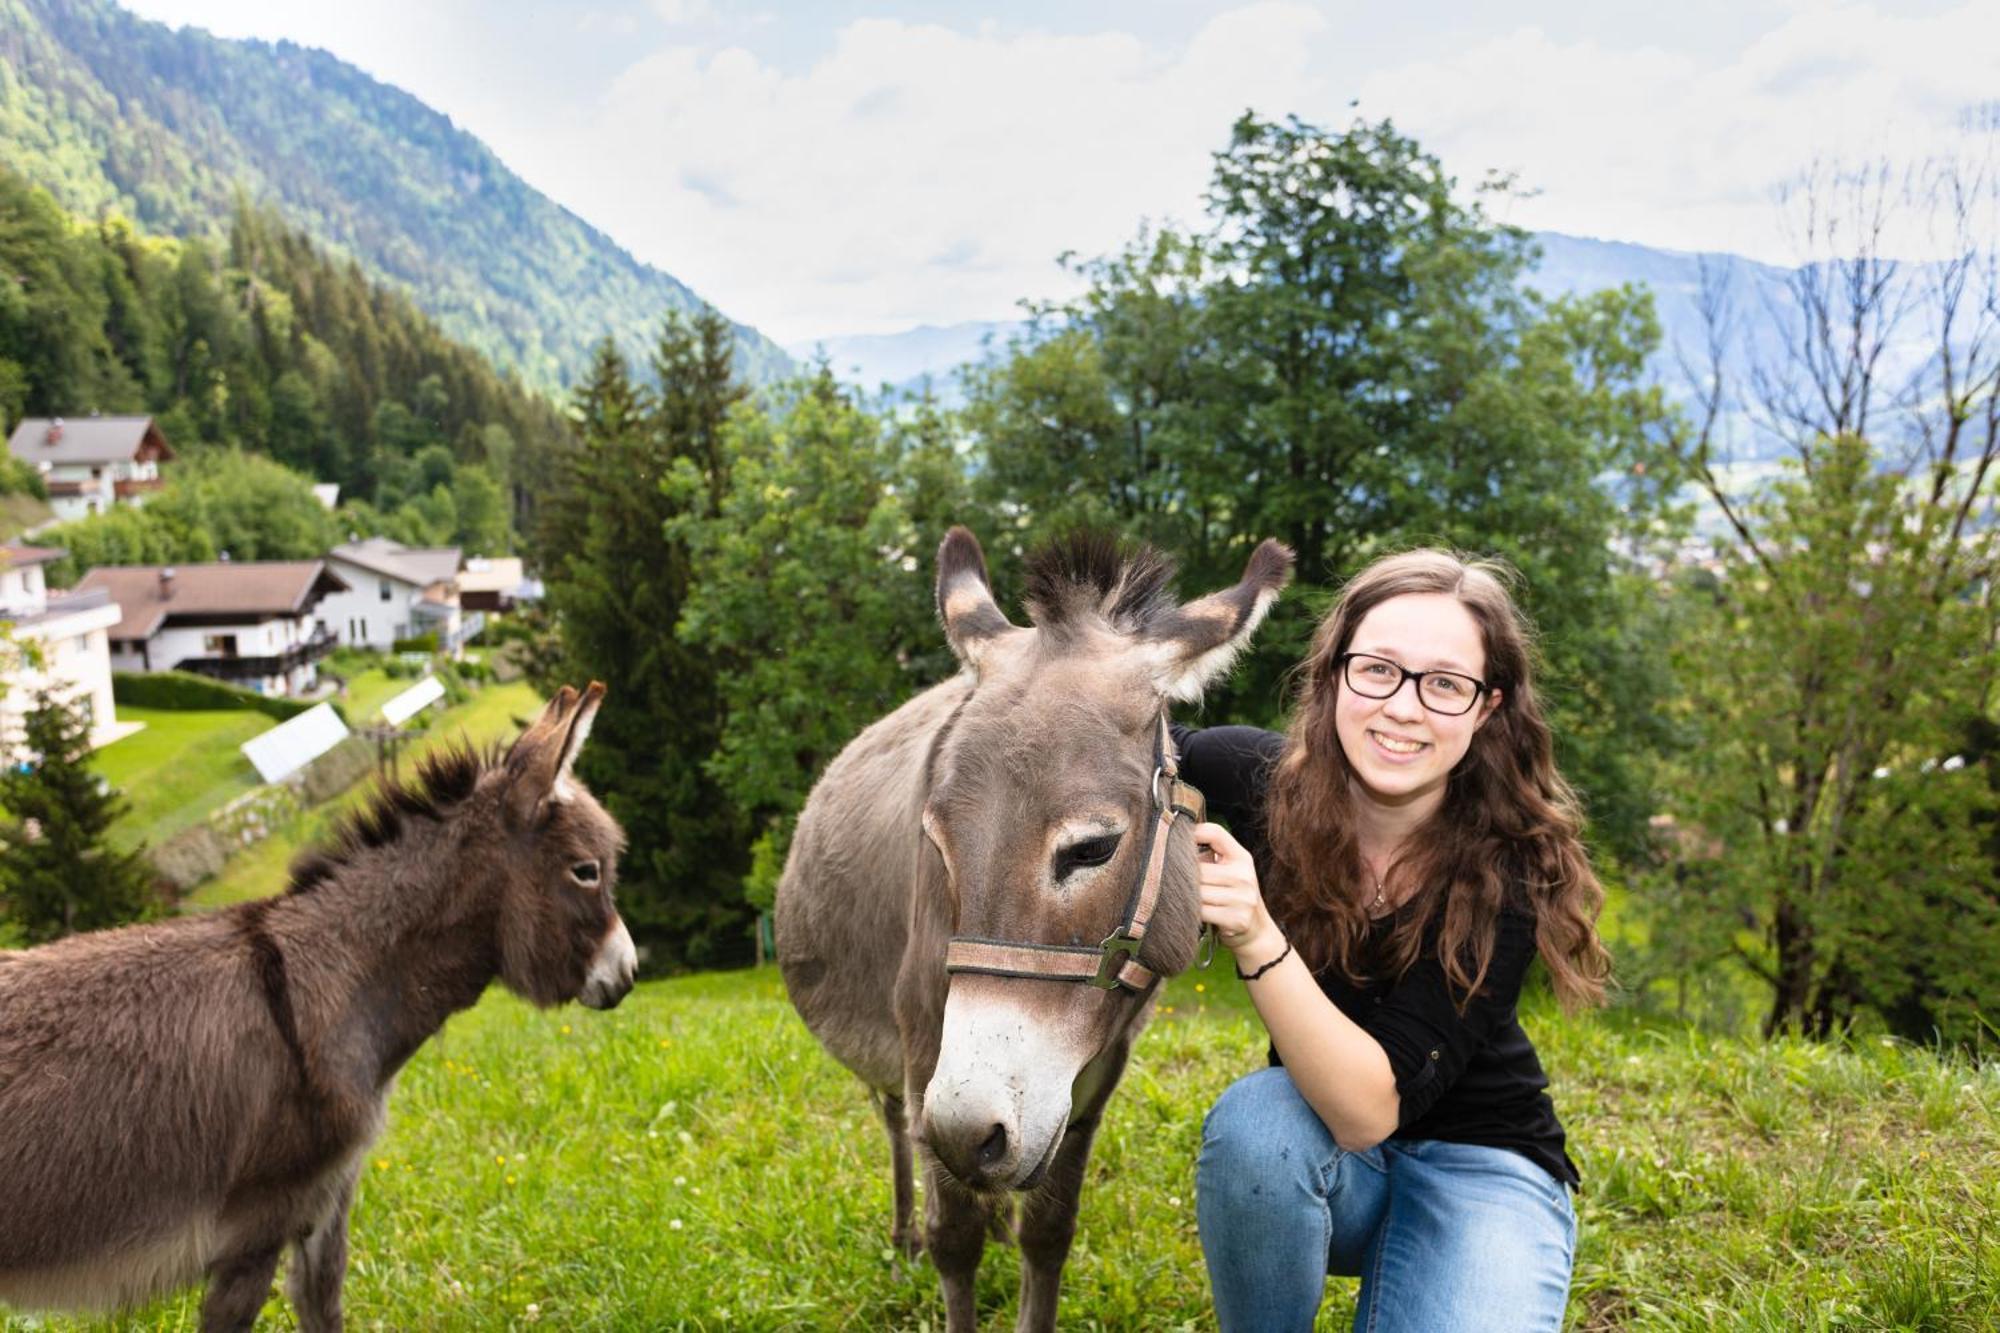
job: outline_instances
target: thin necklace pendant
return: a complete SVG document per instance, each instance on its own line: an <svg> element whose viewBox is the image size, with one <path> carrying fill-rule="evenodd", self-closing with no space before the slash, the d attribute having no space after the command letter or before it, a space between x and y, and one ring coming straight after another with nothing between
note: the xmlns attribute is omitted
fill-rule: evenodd
<svg viewBox="0 0 2000 1333"><path fill-rule="evenodd" d="M1383 880L1377 879L1375 894L1367 910L1372 913L1383 907L1385 900Z"/></svg>

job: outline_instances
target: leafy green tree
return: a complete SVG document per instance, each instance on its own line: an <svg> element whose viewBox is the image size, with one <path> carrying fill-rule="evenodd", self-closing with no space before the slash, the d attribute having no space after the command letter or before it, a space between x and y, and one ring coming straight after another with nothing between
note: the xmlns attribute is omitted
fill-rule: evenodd
<svg viewBox="0 0 2000 1333"><path fill-rule="evenodd" d="M1792 272L1789 308L1768 302L1748 318L1778 322L1745 392L1721 374L1738 321L1719 282L1704 291L1714 362L1701 386L1705 411L1678 441L1680 460L1719 516L1715 577L1680 584L1678 663L1695 743L1669 772L1667 812L1687 833L1646 902L1661 931L1707 942L1766 988L1765 1030L1830 1035L1867 1016L1916 1041L1989 1042L2000 1003L2000 882L1988 840L1996 807L1976 744L2000 683L1999 529L1993 523L2000 445L2000 251L1990 220L2000 196L1992 177L1966 178L1947 163L1906 179L1884 171L1809 176L1799 196L1811 261ZM1730 484L1724 469L1727 421L1747 420L1786 450L1782 476L1761 488ZM1911 205L1949 246L1942 261L1907 268L1881 253L1886 219ZM1885 354L1919 334L1928 340L1927 355Z"/></svg>
<svg viewBox="0 0 2000 1333"><path fill-rule="evenodd" d="M919 529L909 502L925 503L926 434L903 437L857 407L823 371L794 385L777 416L747 410L731 415L721 441L733 483L713 511L705 507L705 479L691 459L678 461L669 490L687 509L668 527L703 573L683 604L679 636L715 660L725 721L706 770L760 828L745 889L752 905L768 909L798 810L822 768L857 732L944 671L931 597L928 554L942 528ZM940 480L948 490L957 468Z"/></svg>
<svg viewBox="0 0 2000 1333"><path fill-rule="evenodd" d="M6 854L0 857L0 903L29 944L144 919L156 913L159 902L141 854L110 848L105 836L125 806L89 767L89 710L42 690L24 720L24 745L31 762L0 771L0 811L6 812L0 835Z"/></svg>
<svg viewBox="0 0 2000 1333"><path fill-rule="evenodd" d="M197 563L215 559L218 551L206 530L169 522L151 506L143 509L120 505L103 513L57 525L41 533L36 540L66 550L66 556L45 566L48 578L56 587L72 585L87 569L104 565Z"/></svg>
<svg viewBox="0 0 2000 1333"><path fill-rule="evenodd" d="M317 559L341 539L332 516L312 492L312 479L269 458L237 449L197 450L171 464L166 486L144 510L151 518L182 531L204 533L217 552L242 561Z"/></svg>
<svg viewBox="0 0 2000 1333"><path fill-rule="evenodd" d="M1721 577L1691 589L1678 662L1700 738L1677 765L1672 814L1700 835L1667 868L1652 906L1663 930L1694 934L1730 955L1770 988L1766 1029L1831 1034L1868 1009L1914 1040L1978 1038L1982 1013L2000 1009L2000 882L1984 843L1982 819L1995 808L1982 771L1959 761L1965 717L1984 715L1996 666L1994 610L1978 583L1995 558L1991 537L1940 563L1945 514L1906 493L1899 476L1878 472L1867 442L1846 437L1818 442L1781 480L1738 510L1755 543L1724 551Z"/></svg>

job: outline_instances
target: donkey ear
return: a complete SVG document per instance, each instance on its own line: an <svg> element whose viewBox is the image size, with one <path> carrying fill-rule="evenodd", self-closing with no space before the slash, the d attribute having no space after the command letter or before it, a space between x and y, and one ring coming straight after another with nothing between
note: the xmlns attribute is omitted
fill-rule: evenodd
<svg viewBox="0 0 2000 1333"><path fill-rule="evenodd" d="M585 689L576 706L566 719L566 733L562 742L561 755L551 793L553 800L568 800L573 795L569 785L576 759L588 737L596 715L607 690L601 682L592 681Z"/></svg>
<svg viewBox="0 0 2000 1333"><path fill-rule="evenodd" d="M936 603L949 643L959 660L976 671L983 655L998 639L1017 630L1000 609L992 595L983 552L975 536L962 525L952 527L939 548L937 564Z"/></svg>
<svg viewBox="0 0 2000 1333"><path fill-rule="evenodd" d="M1190 602L1150 627L1146 635L1147 650L1153 659L1155 683L1162 696L1187 702L1198 699L1206 687L1225 673L1289 580L1295 559L1290 548L1268 538L1254 550L1237 585Z"/></svg>
<svg viewBox="0 0 2000 1333"><path fill-rule="evenodd" d="M563 761L574 718L578 715L578 693L565 684L509 749L504 766L509 780L507 802L509 815L519 824L533 819L542 802L552 794L565 767ZM596 688L601 698L602 687Z"/></svg>

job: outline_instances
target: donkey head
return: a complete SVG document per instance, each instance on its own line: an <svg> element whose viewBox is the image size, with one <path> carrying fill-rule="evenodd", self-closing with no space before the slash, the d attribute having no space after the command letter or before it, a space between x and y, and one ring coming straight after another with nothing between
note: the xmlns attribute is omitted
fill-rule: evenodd
<svg viewBox="0 0 2000 1333"><path fill-rule="evenodd" d="M624 843L622 829L572 774L605 689L593 681L581 696L565 685L537 719L513 744L499 768L507 871L501 895L500 926L501 978L509 988L541 1006L577 999L590 1008L608 1009L617 1005L633 986L637 960L633 942L612 901L617 857Z"/></svg>
<svg viewBox="0 0 2000 1333"><path fill-rule="evenodd" d="M937 598L948 639L978 683L935 749L923 819L934 853L927 870L952 908L954 937L1076 949L1097 947L1121 925L1155 837L1162 716L1168 699L1191 700L1228 668L1288 579L1292 554L1274 541L1257 547L1239 584L1182 606L1169 593L1172 563L1148 548L1125 554L1108 540L1079 537L1048 549L1031 562L1026 601L1032 625L1012 625L993 599L979 543L962 527L949 533L939 554ZM974 1188L1028 1188L1038 1182L1065 1132L1077 1079L1151 995L1041 977L985 975L961 969L950 974L938 1062L924 1097L922 1138L957 1177ZM1192 962L1200 931L1195 856L1189 821L1176 819L1167 831L1158 900L1137 957L1153 973L1173 974Z"/></svg>

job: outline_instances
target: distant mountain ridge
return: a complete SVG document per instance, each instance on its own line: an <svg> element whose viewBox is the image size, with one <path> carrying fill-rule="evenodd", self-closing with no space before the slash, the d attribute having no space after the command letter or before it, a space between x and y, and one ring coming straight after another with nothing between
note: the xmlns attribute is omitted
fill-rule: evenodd
<svg viewBox="0 0 2000 1333"><path fill-rule="evenodd" d="M1523 284L1548 296L1581 294L1631 283L1650 288L1661 327L1661 345L1650 370L1672 397L1685 399L1691 389L1682 371L1682 358L1697 370L1705 369L1706 329L1700 305L1704 265L1717 274L1734 316L1724 369L1738 389L1747 384L1752 366L1782 363L1786 323L1798 314L1790 284L1795 271L1729 254L1702 254L1540 231L1532 236L1542 254ZM999 353L1027 327L1023 321L977 321L944 326L924 325L899 334L824 337L791 344L792 353L804 359L823 349L834 373L872 391L888 384L894 396L916 394L926 383L941 400L956 403L961 395L953 372L962 364L980 360L989 349ZM1885 369L1906 367L1928 350L1923 340L1935 334L1914 321L1885 357ZM1779 447L1775 441L1757 437L1736 412L1728 424L1742 460L1753 463Z"/></svg>
<svg viewBox="0 0 2000 1333"><path fill-rule="evenodd" d="M418 100L323 52L286 42L226 40L137 18L105 0L0 0L0 148L10 166L80 215L124 212L148 230L183 235L221 235L240 197L275 206L293 223L409 294L449 332L539 388L560 390L583 369L591 345L608 332L641 359L668 310L697 310L700 299L673 276L640 262L599 231L526 184L479 140ZM793 369L784 352L756 330L736 324L740 369L754 382L775 378Z"/></svg>

